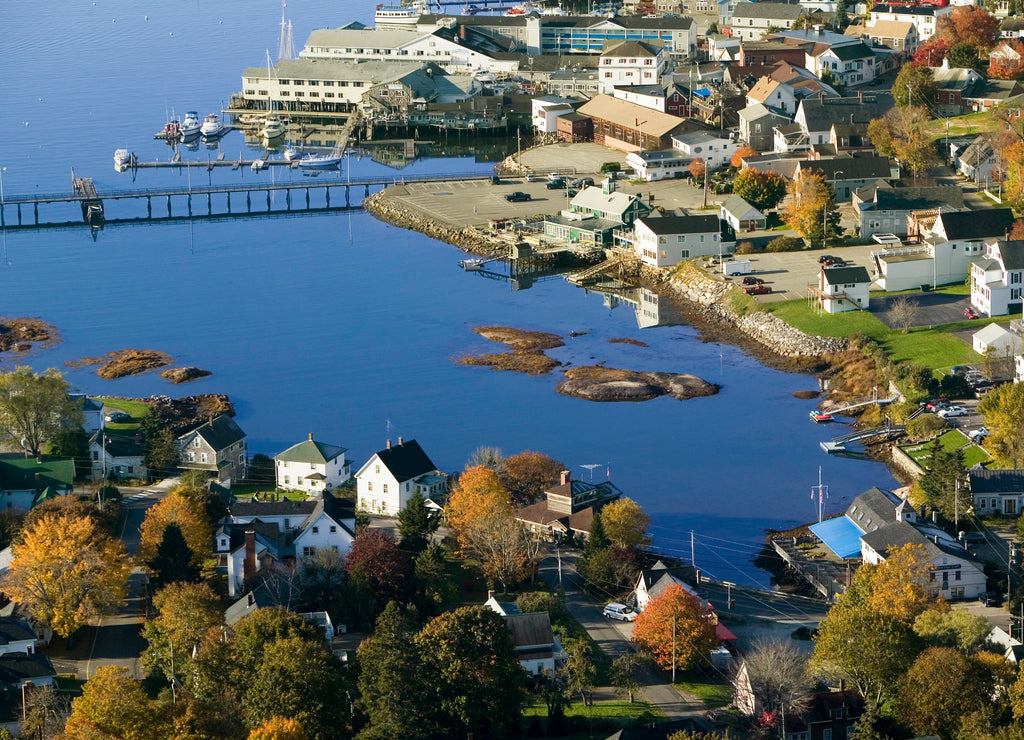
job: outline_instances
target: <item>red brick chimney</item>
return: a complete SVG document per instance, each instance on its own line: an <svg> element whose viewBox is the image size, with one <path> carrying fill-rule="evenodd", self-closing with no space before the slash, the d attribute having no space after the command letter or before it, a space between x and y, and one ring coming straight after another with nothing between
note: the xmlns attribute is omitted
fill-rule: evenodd
<svg viewBox="0 0 1024 740"><path fill-rule="evenodd" d="M246 582L254 576L256 572L255 534L252 529L245 532L245 552L243 564L243 580Z"/></svg>
<svg viewBox="0 0 1024 740"><path fill-rule="evenodd" d="M386 442L386 449L390 450L391 448L391 441L389 438Z"/></svg>
<svg viewBox="0 0 1024 740"><path fill-rule="evenodd" d="M560 485L565 485L569 483L571 474L569 470L563 470L560 474Z"/></svg>
<svg viewBox="0 0 1024 740"><path fill-rule="evenodd" d="M310 432L308 435L308 439L309 441L313 441L313 434Z"/></svg>
<svg viewBox="0 0 1024 740"><path fill-rule="evenodd" d="M399 437L397 442L398 446L402 446L403 442L403 438L401 436Z"/></svg>

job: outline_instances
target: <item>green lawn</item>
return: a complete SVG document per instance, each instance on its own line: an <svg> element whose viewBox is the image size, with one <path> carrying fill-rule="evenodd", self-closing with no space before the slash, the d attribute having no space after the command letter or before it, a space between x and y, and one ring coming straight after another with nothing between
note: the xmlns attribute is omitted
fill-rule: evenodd
<svg viewBox="0 0 1024 740"><path fill-rule="evenodd" d="M978 446L970 443L969 439L959 430L951 430L944 433L938 438L940 446L943 450L950 451L961 449L963 453L965 467L969 468L979 462L983 463L992 459L985 450ZM931 454L931 450L934 440L930 440L925 442L900 448L918 464L923 468L927 469Z"/></svg>
<svg viewBox="0 0 1024 740"><path fill-rule="evenodd" d="M983 111L949 118L947 127L947 119L941 118L924 123L924 130L927 136L934 141L945 138L947 134L951 137L970 135L986 132L995 132L998 128L998 121L987 111Z"/></svg>
<svg viewBox="0 0 1024 740"><path fill-rule="evenodd" d="M766 304L766 309L802 331L811 335L843 337L856 333L862 333L876 340L887 351L893 362L912 361L931 368L946 367L956 364L970 364L982 362L982 358L966 343L948 332L982 325L977 321L967 321L935 327L918 327L905 334L899 331L892 330L868 311L854 311L837 314L818 313L802 299L773 304Z"/></svg>
<svg viewBox="0 0 1024 740"><path fill-rule="evenodd" d="M260 485L236 485L232 486L231 491L236 499L249 499L253 494L266 492L270 493L274 492L274 484ZM298 491L285 491L277 493L278 497L293 501L304 501L309 498L305 493Z"/></svg>
<svg viewBox="0 0 1024 740"><path fill-rule="evenodd" d="M575 733L563 736L571 740L582 740L593 737L604 737L621 729L664 720L664 715L657 706L643 701L595 701L592 707L588 708L577 700L565 710L566 720L586 729ZM547 708L544 703L524 707L524 718L527 723L531 717L538 717L543 721L547 716Z"/></svg>
<svg viewBox="0 0 1024 740"><path fill-rule="evenodd" d="M149 415L149 406L144 401L128 400L105 397L98 397L93 400L103 403L107 414L115 410L122 411L132 416L132 421L124 423L105 422L105 429L111 436L122 435L131 435L137 433L142 418Z"/></svg>
<svg viewBox="0 0 1024 740"><path fill-rule="evenodd" d="M695 674L692 676L684 675L684 680L675 682L674 686L678 689L695 695L700 698L710 710L727 706L733 701L733 687L726 683L711 683Z"/></svg>

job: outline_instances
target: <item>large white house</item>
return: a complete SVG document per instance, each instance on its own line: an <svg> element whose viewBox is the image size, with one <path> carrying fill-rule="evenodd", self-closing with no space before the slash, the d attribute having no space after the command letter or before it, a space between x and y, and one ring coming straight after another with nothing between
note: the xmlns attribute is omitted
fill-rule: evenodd
<svg viewBox="0 0 1024 740"><path fill-rule="evenodd" d="M692 159L701 159L709 171L728 165L734 153L743 145L739 142L707 131L695 131L690 133L674 135L672 139L673 149Z"/></svg>
<svg viewBox="0 0 1024 740"><path fill-rule="evenodd" d="M311 433L308 439L291 447L275 456L276 488L304 491L308 494L318 494L342 484L350 478L350 464L345 458L346 448L315 441Z"/></svg>
<svg viewBox="0 0 1024 740"><path fill-rule="evenodd" d="M635 249L642 262L653 267L671 267L683 260L698 256L717 255L723 250L722 235L722 223L717 215L697 215L643 218L636 221L634 225Z"/></svg>
<svg viewBox="0 0 1024 740"><path fill-rule="evenodd" d="M393 446L389 439L385 449L377 452L365 463L355 475L357 483L357 504L360 510L380 514L395 515L403 509L414 493L418 491L426 498L434 498L446 493L446 479L415 440L404 441L399 437L398 444Z"/></svg>
<svg viewBox="0 0 1024 740"><path fill-rule="evenodd" d="M963 281L971 274L973 283L976 272L970 261L983 255L986 242L1000 238L1011 228L1014 219L1012 210L1007 208L972 211L913 212L908 219L908 236L912 244L872 252L872 260L880 287L887 291L901 291L925 285L941 285ZM972 303L976 293L972 285Z"/></svg>
<svg viewBox="0 0 1024 740"><path fill-rule="evenodd" d="M993 514L1016 516L1024 509L1024 469L985 470L979 467L969 471L969 481L975 509L982 516Z"/></svg>
<svg viewBox="0 0 1024 740"><path fill-rule="evenodd" d="M667 63L664 48L639 41L625 41L611 47L601 54L599 59L600 93L611 94L616 86L660 85L667 68Z"/></svg>
<svg viewBox="0 0 1024 740"><path fill-rule="evenodd" d="M574 112L570 99L556 96L542 96L531 100L531 118L533 125L539 133L553 133L557 131L557 120L559 116Z"/></svg>
<svg viewBox="0 0 1024 740"><path fill-rule="evenodd" d="M817 300L818 309L831 314L857 310L864 310L868 308L871 279L866 269L858 266L825 268L819 272L818 285L808 287Z"/></svg>
<svg viewBox="0 0 1024 740"><path fill-rule="evenodd" d="M1024 240L997 240L985 244L984 256L974 260L970 265L971 288L971 304L986 316L995 316L1008 314L1020 314L1022 310L1022 291L1024 291Z"/></svg>

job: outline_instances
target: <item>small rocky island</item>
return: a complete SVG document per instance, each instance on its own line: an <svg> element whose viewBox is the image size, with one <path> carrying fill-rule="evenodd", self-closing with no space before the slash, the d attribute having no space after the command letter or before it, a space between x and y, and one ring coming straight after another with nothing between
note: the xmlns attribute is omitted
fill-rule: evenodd
<svg viewBox="0 0 1024 740"><path fill-rule="evenodd" d="M602 402L644 401L666 395L681 400L716 395L721 388L693 375L662 372L633 371L595 366L583 366L565 370L566 380L558 384L556 391L562 394L586 400Z"/></svg>
<svg viewBox="0 0 1024 740"><path fill-rule="evenodd" d="M56 327L37 318L30 318L26 317L16 318L0 317L0 352L27 352L33 349L34 345L47 346L60 342L60 336Z"/></svg>
<svg viewBox="0 0 1024 740"><path fill-rule="evenodd" d="M721 388L692 375L661 372L633 371L592 365L564 370L565 379L557 387L557 392L585 400L604 402L627 401L632 402L648 400L667 395L680 400L715 395ZM489 366L496 370L503 370L535 375L546 375L562 364L545 354L546 350L564 346L564 342L558 334L497 326L474 327L476 333L490 340L500 342L511 348L511 352L482 354L461 357L457 360L460 364ZM636 340L614 339L609 341L647 346Z"/></svg>
<svg viewBox="0 0 1024 740"><path fill-rule="evenodd" d="M99 365L95 374L104 379L111 380L140 374L162 368L166 368L159 373L161 377L173 384L180 384L194 381L212 375L210 371L192 366L176 368L167 368L175 361L169 354L156 350L134 349L124 349L110 352L100 357L83 357L78 360L64 362L68 368L77 368Z"/></svg>

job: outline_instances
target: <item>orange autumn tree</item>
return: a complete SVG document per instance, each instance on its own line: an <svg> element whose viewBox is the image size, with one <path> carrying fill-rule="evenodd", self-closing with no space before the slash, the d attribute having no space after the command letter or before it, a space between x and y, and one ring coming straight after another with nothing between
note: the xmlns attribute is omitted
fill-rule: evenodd
<svg viewBox="0 0 1024 740"><path fill-rule="evenodd" d="M948 608L943 599L932 594L931 583L934 568L922 545L906 544L889 550L884 561L878 565L864 564L857 571L857 581L848 591L852 599L863 598L863 604L872 612L893 618L910 625L918 615L929 609L943 610Z"/></svg>
<svg viewBox="0 0 1024 740"><path fill-rule="evenodd" d="M167 526L171 523L177 524L192 555L193 562L199 564L210 555L212 548L212 530L200 505L176 491L150 508L141 526L140 544L137 556L140 562L149 562L156 553Z"/></svg>
<svg viewBox="0 0 1024 740"><path fill-rule="evenodd" d="M92 517L45 514L24 530L19 540L12 546L13 560L0 588L13 601L26 607L36 623L48 627L63 637L68 637L92 618L109 612L123 603L130 566L122 543L110 537L97 527Z"/></svg>
<svg viewBox="0 0 1024 740"><path fill-rule="evenodd" d="M759 153L747 144L736 151L733 155L730 161L731 166L735 168L740 168L742 165L742 160L748 157L757 156Z"/></svg>
<svg viewBox="0 0 1024 740"><path fill-rule="evenodd" d="M267 720L258 727L252 730L248 736L248 740L308 740L308 736L298 721L293 718L287 718L276 716Z"/></svg>
<svg viewBox="0 0 1024 740"><path fill-rule="evenodd" d="M639 650L650 653L661 668L670 669L673 664L673 633L675 648L675 667L684 670L700 664L716 646L718 641L715 634L715 616L710 607L703 606L698 598L684 590L680 585L673 583L649 602L647 606L635 621L632 640Z"/></svg>
<svg viewBox="0 0 1024 740"><path fill-rule="evenodd" d="M1016 59L1012 59L1008 54L999 54L993 52L987 72L989 77L1008 80L1021 78L1024 74L1024 42L1018 39L1001 41L1001 43L1019 55Z"/></svg>
<svg viewBox="0 0 1024 740"><path fill-rule="evenodd" d="M539 552L537 544L517 519L507 490L494 470L481 466L473 466L464 471L451 492L445 512L458 540L461 554L477 561L487 578L500 581L505 590L529 576L533 572Z"/></svg>
<svg viewBox="0 0 1024 740"><path fill-rule="evenodd" d="M985 9L972 6L957 6L952 12L938 19L936 23L936 37L950 41L954 45L960 42L966 43L986 53L994 47L999 37L1000 27L1000 20Z"/></svg>

